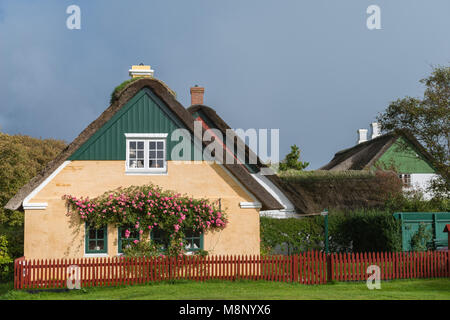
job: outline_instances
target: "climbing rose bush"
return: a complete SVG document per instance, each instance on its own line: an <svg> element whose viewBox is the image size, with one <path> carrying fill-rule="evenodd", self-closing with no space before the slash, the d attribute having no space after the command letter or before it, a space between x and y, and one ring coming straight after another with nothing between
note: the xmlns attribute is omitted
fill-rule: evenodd
<svg viewBox="0 0 450 320"><path fill-rule="evenodd" d="M223 229L227 224L226 214L209 201L205 199L196 199L186 196L182 196L171 191L166 191L157 186L149 185L136 187L122 188L105 193L97 198L92 199L67 195L63 196L67 203L69 209L68 214L78 214L82 221L95 228L110 224L119 227L131 227L141 235L149 233L155 228L165 231L169 236L168 254L174 255L183 253L185 246L185 232L189 230L204 233L208 230ZM125 236L130 235L131 230L125 230ZM141 239L147 238L142 236Z"/></svg>

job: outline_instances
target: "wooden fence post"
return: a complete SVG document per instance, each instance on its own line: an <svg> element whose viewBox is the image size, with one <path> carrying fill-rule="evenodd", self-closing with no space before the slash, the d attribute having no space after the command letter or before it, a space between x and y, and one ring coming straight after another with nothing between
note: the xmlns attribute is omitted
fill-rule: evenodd
<svg viewBox="0 0 450 320"><path fill-rule="evenodd" d="M334 272L331 270L334 270L333 265L332 253L328 253L326 257L327 271L327 282L329 282L333 280L333 276L332 272Z"/></svg>
<svg viewBox="0 0 450 320"><path fill-rule="evenodd" d="M291 276L293 280L292 281L294 282L298 282L298 255L294 255L292 258L293 263L291 272Z"/></svg>

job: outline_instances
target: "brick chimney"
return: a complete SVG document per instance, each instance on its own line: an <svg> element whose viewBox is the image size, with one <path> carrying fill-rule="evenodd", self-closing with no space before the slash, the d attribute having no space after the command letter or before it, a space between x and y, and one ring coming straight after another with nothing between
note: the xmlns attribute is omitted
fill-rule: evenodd
<svg viewBox="0 0 450 320"><path fill-rule="evenodd" d="M202 87L197 86L199 85L195 85L195 86L190 88L191 98L191 105L195 105L200 104L201 106L204 102L204 90L206 90Z"/></svg>

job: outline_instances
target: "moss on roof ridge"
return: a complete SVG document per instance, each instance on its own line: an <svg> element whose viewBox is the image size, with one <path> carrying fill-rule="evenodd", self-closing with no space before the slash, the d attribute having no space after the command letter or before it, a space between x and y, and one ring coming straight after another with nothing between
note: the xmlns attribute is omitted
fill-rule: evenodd
<svg viewBox="0 0 450 320"><path fill-rule="evenodd" d="M375 176L375 172L368 170L346 170L340 171L318 170L305 171L291 170L279 172L277 174L282 180L287 181L295 181L318 180L331 180L354 179L360 179L371 178Z"/></svg>
<svg viewBox="0 0 450 320"><path fill-rule="evenodd" d="M130 85L134 82L143 79L150 79L147 77L140 76L142 77L136 77L128 79L122 82L122 83L115 87L110 97L110 104L113 104L119 97L122 92ZM169 87L162 81L158 79L154 78L151 78L159 82L165 86L172 95L176 98L176 92L174 91Z"/></svg>

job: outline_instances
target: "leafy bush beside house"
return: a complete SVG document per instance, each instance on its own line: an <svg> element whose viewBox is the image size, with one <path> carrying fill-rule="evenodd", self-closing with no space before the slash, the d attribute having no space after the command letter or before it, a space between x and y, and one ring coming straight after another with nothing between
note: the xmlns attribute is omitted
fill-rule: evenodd
<svg viewBox="0 0 450 320"><path fill-rule="evenodd" d="M18 258L23 255L23 224L24 216L22 212L6 210L3 207L12 196L26 183L44 168L47 163L52 160L64 149L66 145L64 141L52 139L39 139L24 135L10 135L0 132L0 237L6 238L8 256L12 259ZM12 262L8 269L9 275L12 275Z"/></svg>
<svg viewBox="0 0 450 320"><path fill-rule="evenodd" d="M323 225L320 224L318 217L306 217L302 219L288 218L290 219L277 219L265 217L260 217L260 232L262 253L268 255L274 252L275 249L280 249L284 251L288 254L294 254L309 250L320 250L323 246Z"/></svg>
<svg viewBox="0 0 450 320"><path fill-rule="evenodd" d="M5 235L0 235L0 281L2 281L9 280L11 277L13 265L12 266L13 259L9 256L8 251L8 242Z"/></svg>
<svg viewBox="0 0 450 320"><path fill-rule="evenodd" d="M336 252L401 251L401 223L394 218L390 212L372 210L368 211L357 211L347 212L331 210L329 214L329 237L330 251ZM314 216L297 219L293 218L287 219L278 219L263 217L261 219L261 239L262 247L266 253L273 253L276 248L286 248L289 254L294 254L302 251L324 249L324 218L321 216Z"/></svg>

